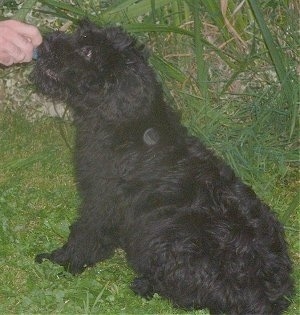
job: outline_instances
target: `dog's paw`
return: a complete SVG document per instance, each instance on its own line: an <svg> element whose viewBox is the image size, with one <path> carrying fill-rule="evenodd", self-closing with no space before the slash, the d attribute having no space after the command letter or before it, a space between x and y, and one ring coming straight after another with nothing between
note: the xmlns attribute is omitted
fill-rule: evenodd
<svg viewBox="0 0 300 315"><path fill-rule="evenodd" d="M138 295L147 299L148 299L152 298L154 293L152 284L151 283L148 278L142 277L140 278L135 278L132 283L131 286L132 291Z"/></svg>
<svg viewBox="0 0 300 315"><path fill-rule="evenodd" d="M65 247L57 249L50 253L43 253L36 255L35 260L36 263L41 263L45 260L48 260L52 262L60 265L64 267L65 270L73 275L79 274L83 272L88 265L78 256L74 255L73 255L68 251L66 245Z"/></svg>

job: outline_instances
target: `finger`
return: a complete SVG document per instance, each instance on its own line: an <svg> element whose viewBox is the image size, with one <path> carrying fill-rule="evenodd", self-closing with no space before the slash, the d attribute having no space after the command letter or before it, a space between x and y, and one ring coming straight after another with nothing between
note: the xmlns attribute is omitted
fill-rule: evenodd
<svg viewBox="0 0 300 315"><path fill-rule="evenodd" d="M0 49L3 48L1 49L5 51L10 55L11 55L16 62L25 61L30 61L32 58L32 54L34 47L31 41L26 38L20 34L15 32L15 31L10 28L8 28L1 34L0 41Z"/></svg>
<svg viewBox="0 0 300 315"><path fill-rule="evenodd" d="M24 36L18 35L20 36L15 36L13 44L19 49L17 50L12 51L14 58L19 62L21 61L28 62L32 60L33 52L33 51L35 47L28 39L23 37ZM21 51L21 54L18 53Z"/></svg>
<svg viewBox="0 0 300 315"><path fill-rule="evenodd" d="M34 28L32 33L30 37L32 45L35 47L37 47L41 44L43 39L42 36L38 30L39 29Z"/></svg>
<svg viewBox="0 0 300 315"><path fill-rule="evenodd" d="M32 53L33 49L32 45L28 42L25 44L26 39L18 39L15 35L14 41L13 43L8 41L7 41L5 45L5 49L3 50L2 51L11 57L14 61L14 63L16 63L24 61L30 61L32 57Z"/></svg>
<svg viewBox="0 0 300 315"><path fill-rule="evenodd" d="M14 59L11 56L4 52L0 52L0 64L2 64L6 66L9 66L13 64L14 63Z"/></svg>
<svg viewBox="0 0 300 315"><path fill-rule="evenodd" d="M42 37L39 31L36 27L32 25L26 24L16 21L10 21L12 22L12 26L15 31L31 42L34 47L36 47L41 44L42 40Z"/></svg>

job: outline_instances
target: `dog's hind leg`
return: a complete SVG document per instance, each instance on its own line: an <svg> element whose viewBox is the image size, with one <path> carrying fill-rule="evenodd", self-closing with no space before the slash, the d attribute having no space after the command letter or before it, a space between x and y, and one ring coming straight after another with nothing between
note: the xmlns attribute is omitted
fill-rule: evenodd
<svg viewBox="0 0 300 315"><path fill-rule="evenodd" d="M148 299L152 298L154 293L153 288L153 286L150 280L146 277L138 277L140 278L135 278L132 283L131 286L132 291L138 295L147 299Z"/></svg>
<svg viewBox="0 0 300 315"><path fill-rule="evenodd" d="M81 221L79 220L72 225L70 229L71 231L67 243L61 247L49 253L43 253L36 256L35 261L39 263L46 259L58 264L64 266L66 270L73 274L77 274L83 272L86 267L92 266L96 263L109 257L112 255L116 246L115 238L111 236L109 232L100 226L95 225L90 222Z"/></svg>

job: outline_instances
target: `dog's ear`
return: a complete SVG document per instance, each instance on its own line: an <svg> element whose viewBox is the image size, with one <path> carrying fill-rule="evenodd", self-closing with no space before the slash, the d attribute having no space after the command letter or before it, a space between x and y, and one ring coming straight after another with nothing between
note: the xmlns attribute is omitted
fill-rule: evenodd
<svg viewBox="0 0 300 315"><path fill-rule="evenodd" d="M146 48L144 44L139 43L135 38L131 36L122 29L123 28L117 27L113 27L111 28L105 29L107 38L111 43L114 48L121 52L126 49L130 47L134 47L135 49L145 61L147 61L150 55L150 51Z"/></svg>
<svg viewBox="0 0 300 315"><path fill-rule="evenodd" d="M124 31L119 27L112 27L107 29L106 30L106 36L109 41L110 41L114 48L120 51L122 51L130 46L132 46L135 44L135 40L131 37Z"/></svg>

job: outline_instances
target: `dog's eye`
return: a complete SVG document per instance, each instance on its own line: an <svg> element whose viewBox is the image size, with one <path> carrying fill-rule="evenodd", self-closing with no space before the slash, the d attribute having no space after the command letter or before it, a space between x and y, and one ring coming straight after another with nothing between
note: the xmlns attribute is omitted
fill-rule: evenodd
<svg viewBox="0 0 300 315"><path fill-rule="evenodd" d="M81 48L78 52L80 56L84 57L84 59L87 59L85 60L90 61L92 57L92 47L88 46L85 46Z"/></svg>

